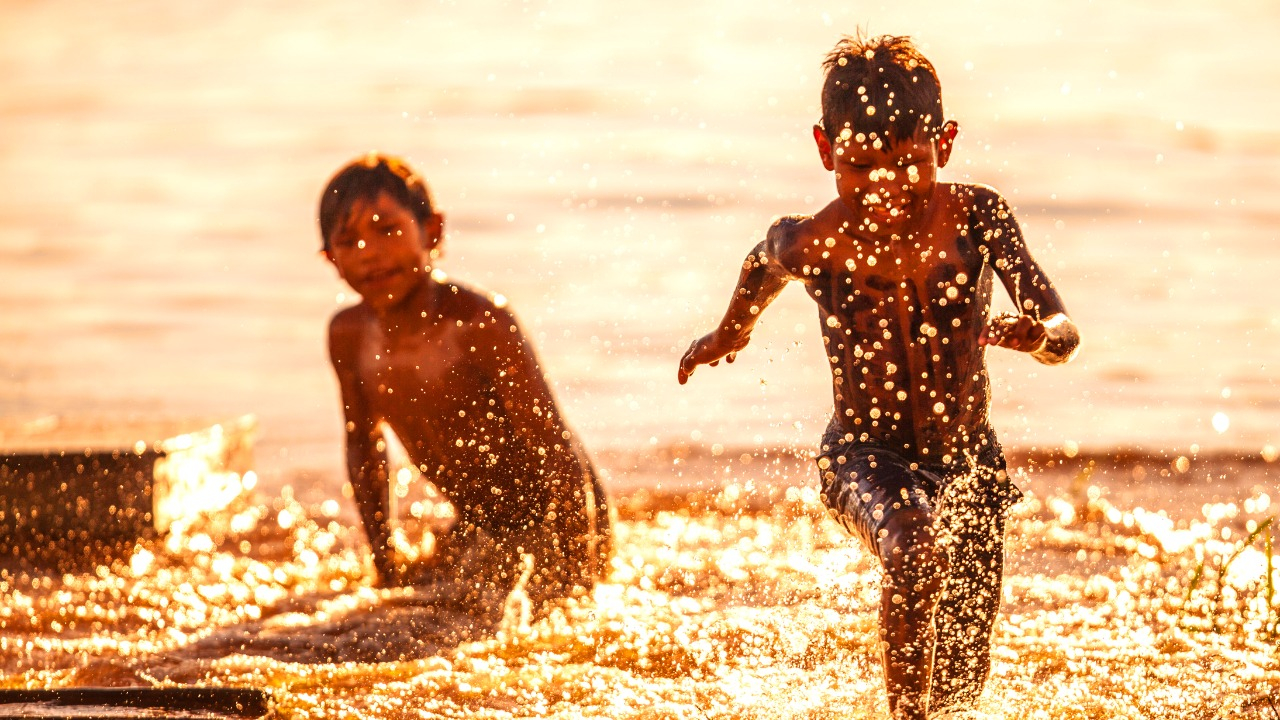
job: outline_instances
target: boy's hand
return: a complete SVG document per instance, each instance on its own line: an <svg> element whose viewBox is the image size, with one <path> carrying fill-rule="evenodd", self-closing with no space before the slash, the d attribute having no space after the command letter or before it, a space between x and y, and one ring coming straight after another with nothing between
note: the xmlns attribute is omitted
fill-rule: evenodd
<svg viewBox="0 0 1280 720"><path fill-rule="evenodd" d="M1002 313L991 318L979 337L979 345L993 345L1025 352L1034 352L1041 349L1047 341L1047 334L1043 323L1032 316L1009 313Z"/></svg>
<svg viewBox="0 0 1280 720"><path fill-rule="evenodd" d="M722 358L728 363L732 363L736 358L737 353L746 346L749 340L749 336L727 340L717 331L708 334L693 342L680 361L678 373L678 380L681 385L685 384L698 365L717 366Z"/></svg>

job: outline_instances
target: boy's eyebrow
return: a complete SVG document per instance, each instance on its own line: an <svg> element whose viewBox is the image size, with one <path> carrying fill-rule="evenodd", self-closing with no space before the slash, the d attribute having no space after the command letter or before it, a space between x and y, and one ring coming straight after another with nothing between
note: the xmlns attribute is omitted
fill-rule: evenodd
<svg viewBox="0 0 1280 720"><path fill-rule="evenodd" d="M354 225L355 223L354 213L349 211L342 220L334 229L331 236L333 238L337 238L349 235L356 234Z"/></svg>

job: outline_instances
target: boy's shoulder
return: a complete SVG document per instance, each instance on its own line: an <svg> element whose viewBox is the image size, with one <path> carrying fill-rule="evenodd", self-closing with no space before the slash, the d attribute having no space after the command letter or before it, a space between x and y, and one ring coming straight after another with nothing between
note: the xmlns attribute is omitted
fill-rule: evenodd
<svg viewBox="0 0 1280 720"><path fill-rule="evenodd" d="M783 243L792 242L795 236L802 230L816 222L815 216L804 214L789 214L775 217L767 230L767 238L772 242Z"/></svg>
<svg viewBox="0 0 1280 720"><path fill-rule="evenodd" d="M433 274L432 280L436 287L437 295L436 304L438 320L457 321L465 325L478 325L484 323L486 318L511 317L511 311L508 306L507 298L502 294L481 289L453 279L436 270Z"/></svg>
<svg viewBox="0 0 1280 720"><path fill-rule="evenodd" d="M504 295L479 289L450 278L440 271L435 271L428 282L431 290L430 313L435 316L428 321L426 313L422 316L425 322L440 322L455 323L460 327L475 330L483 330L493 325L489 320L506 321L508 325L514 323L514 317ZM377 315L367 303L361 302L337 311L330 320L329 331L331 345L338 346L355 344L369 327L377 322Z"/></svg>
<svg viewBox="0 0 1280 720"><path fill-rule="evenodd" d="M1008 211L1008 205L1002 194L992 186L980 183L960 183L953 182L942 184L944 189L967 209L973 212L981 213L985 210L993 210L999 208Z"/></svg>
<svg viewBox="0 0 1280 720"><path fill-rule="evenodd" d="M374 312L365 302L360 303L340 309L330 318L329 329L331 343L335 340L351 337L359 333L362 328L375 319Z"/></svg>
<svg viewBox="0 0 1280 720"><path fill-rule="evenodd" d="M764 248L776 260L789 268L803 260L802 256L809 245L804 241L820 232L820 219L816 216L801 214L793 214L776 217L767 229Z"/></svg>

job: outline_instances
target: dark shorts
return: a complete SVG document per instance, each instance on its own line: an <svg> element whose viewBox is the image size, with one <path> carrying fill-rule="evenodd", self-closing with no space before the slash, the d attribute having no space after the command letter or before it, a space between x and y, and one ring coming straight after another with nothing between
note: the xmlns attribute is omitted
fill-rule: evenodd
<svg viewBox="0 0 1280 720"><path fill-rule="evenodd" d="M935 634L931 700L936 708L963 707L979 698L990 668L990 636L999 611L1003 571L1005 525L1009 508L1021 498L1021 492L1010 482L1003 453L997 444L986 445L974 455L949 464L922 462L876 444L847 441L845 431L833 422L823 439L822 453L817 458L824 500L834 516L876 556L884 569L884 588L893 593L902 588L918 588L922 567L910 560L914 542L932 541L945 576L936 603L929 611Z"/></svg>
<svg viewBox="0 0 1280 720"><path fill-rule="evenodd" d="M1009 479L1002 449L996 444L987 445L976 457L966 457L950 464L917 461L876 443L847 441L844 429L833 422L824 434L820 454L816 457L824 502L837 520L877 556L882 555L880 539L886 535L896 513L905 508L921 508L933 517L949 507L958 510L964 506L986 509L999 520L1001 531L1008 510L1022 497L1022 493ZM960 521L972 513L958 512Z"/></svg>

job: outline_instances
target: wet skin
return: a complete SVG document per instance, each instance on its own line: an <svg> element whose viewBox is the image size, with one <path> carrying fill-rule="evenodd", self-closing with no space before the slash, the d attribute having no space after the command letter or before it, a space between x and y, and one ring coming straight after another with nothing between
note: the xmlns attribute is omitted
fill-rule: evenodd
<svg viewBox="0 0 1280 720"><path fill-rule="evenodd" d="M813 133L824 168L834 172L838 197L815 215L780 218L745 260L728 310L716 329L692 343L681 360L677 378L683 385L699 365L731 361L746 346L759 315L790 281L799 281L818 306L824 345L832 372L835 418L848 442L872 443L921 463L957 464L996 440L989 421L989 386L984 349L989 345L1028 352L1044 363L1066 362L1075 352L1079 339L1049 278L1032 258L1009 208L997 192L986 186L937 182L937 170L947 163L958 128L947 122L936 140L920 136L893 144L850 133L832 140L817 126ZM881 631L888 648L884 662L893 716L923 719L928 708L933 649L932 618L946 564L934 547L933 518L924 514L897 537L885 538L881 556L906 553L915 559L906 565L936 567L928 582L886 577L880 613ZM1021 314L989 317L994 277L998 277ZM905 587L911 591L905 602L892 600ZM935 698L934 709L945 707L946 698Z"/></svg>
<svg viewBox="0 0 1280 720"><path fill-rule="evenodd" d="M1031 256L1009 208L996 191L984 186L936 182L936 171L948 160L955 125L947 124L942 142L916 141L878 148L851 140L837 145L837 153L818 128L814 128L824 165L835 172L839 197L815 215L779 218L745 261L733 299L718 329L693 342L681 361L677 380L686 382L698 365L731 361L747 344L758 316L790 280L800 281L818 305L826 353L831 363L836 414L857 439L884 442L889 448L938 461L978 447L987 426L988 387L983 350L988 344L1032 352L1043 362L1064 362L1079 342L1066 328L1050 338L1045 325L1069 328L1063 304L1047 276ZM1022 315L989 318L992 276L998 276Z"/></svg>
<svg viewBox="0 0 1280 720"><path fill-rule="evenodd" d="M578 584L589 585L603 551L607 554L607 517L602 490L594 482L589 464L563 420L529 342L502 298L483 295L432 273L430 263L442 237L443 218L437 214L423 224L384 192L372 201L356 201L346 222L334 232L328 257L363 302L338 312L331 321L329 340L331 360L339 381L346 423L348 472L381 583L397 583L399 574L389 543L386 456L379 448L379 422L385 422L402 442L411 459L457 508L459 533L477 525L499 536L540 527L556 538L563 568Z"/></svg>

